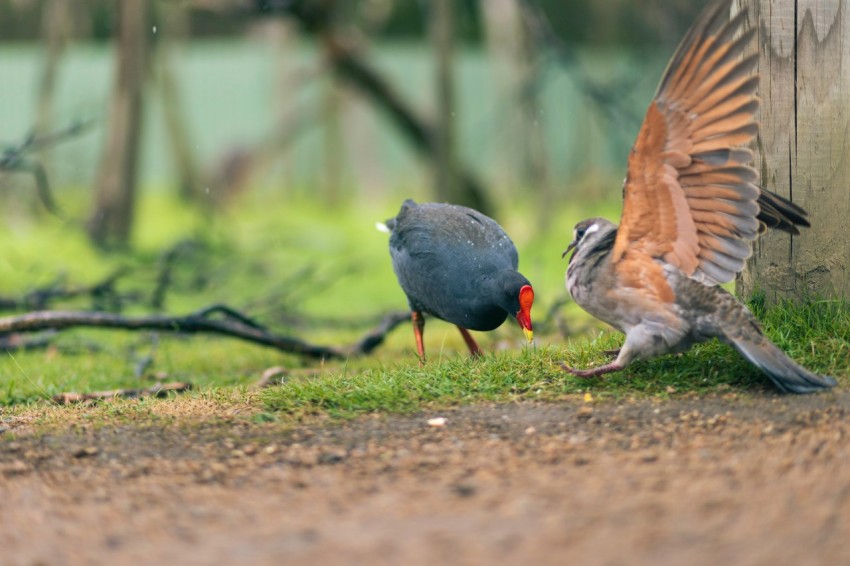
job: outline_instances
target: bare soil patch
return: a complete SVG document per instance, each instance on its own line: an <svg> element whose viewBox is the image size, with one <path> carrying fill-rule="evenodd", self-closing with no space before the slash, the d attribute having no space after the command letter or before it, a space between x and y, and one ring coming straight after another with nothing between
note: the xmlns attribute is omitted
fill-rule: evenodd
<svg viewBox="0 0 850 566"><path fill-rule="evenodd" d="M850 555L850 423L850 395L840 392L806 397L705 398L684 400L496 405L479 405L404 417L373 416L348 422L297 427L218 419L177 419L167 426L82 427L68 433L35 434L18 424L17 438L0 446L0 545L3 564L261 564L300 563L424 564L428 563L683 564L846 563ZM445 427L429 426L427 420L436 416L447 417Z"/></svg>

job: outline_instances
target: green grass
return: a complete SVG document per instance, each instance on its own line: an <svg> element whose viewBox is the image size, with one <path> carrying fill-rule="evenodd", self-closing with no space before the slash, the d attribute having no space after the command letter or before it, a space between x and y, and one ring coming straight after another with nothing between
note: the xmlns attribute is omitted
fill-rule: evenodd
<svg viewBox="0 0 850 566"><path fill-rule="evenodd" d="M263 397L268 408L300 416L322 414L345 418L372 412L404 413L482 401L555 400L590 393L594 398L653 397L713 393L773 391L768 379L745 361L731 348L716 341L699 345L684 354L635 363L625 371L590 379L576 378L560 369L561 362L578 367L591 367L606 362L602 352L618 347L623 336L615 332L602 332L593 337L582 336L559 345L493 355L477 360L460 355L419 366L413 361L358 371L333 372L318 379L294 381L266 392ZM764 313L764 327L774 341L799 362L817 372L837 376L842 384L850 375L850 305L837 301L819 301L800 306L781 304Z"/></svg>
<svg viewBox="0 0 850 566"><path fill-rule="evenodd" d="M0 405L13 412L46 406L51 396L68 391L83 392L152 385L150 377L136 378L134 368L143 356L153 356L151 372L165 373L168 380L191 381L195 390L172 400L109 401L88 412L105 421L126 418L156 419L174 403L203 407L241 406L258 423L321 416L347 418L366 413L406 413L483 401L550 400L584 396L607 399L772 391L768 381L727 346L717 343L703 344L683 355L636 363L626 371L595 379L578 379L561 370L560 362L583 368L607 362L602 352L618 347L622 338L569 304L559 309L572 333L566 340L552 330L536 335L537 346L524 348L521 333L510 321L495 332L477 334L484 350L494 352L481 359L470 359L455 328L439 321L429 321L426 332L427 366L420 367L414 354L410 326L399 327L372 356L323 364L226 338L95 330L68 331L56 337L52 348L4 354L0 366ZM161 195L145 198L133 253L101 255L92 249L75 225L48 217L36 222L18 220L0 232L0 244L7 252L0 262L0 295L16 295L54 280L61 271L74 286L93 283L123 264L133 271L117 286L122 293L149 294L155 282L162 250L190 237L197 244L179 260L165 310L179 314L220 301L242 309L282 333L294 334L315 343L349 344L371 326L375 315L407 306L391 269L385 236L374 229L374 222L393 215L398 201L358 204L329 210L315 204L288 201L258 192L215 220L205 220L177 202ZM845 382L850 374L850 304L834 301L812 301L802 306L785 304L766 310L757 301L753 306L773 341L804 365ZM505 211L503 222L520 249L521 270L534 282L537 294L534 316L539 322L554 301L564 298L562 251L575 220L600 213L615 218L617 210L565 208L552 221L556 229L540 235L522 220L532 214L526 210ZM264 369L277 364L296 370L286 383L257 394L249 389ZM89 308L86 300L66 304L70 308ZM145 304L133 304L128 312L149 311Z"/></svg>

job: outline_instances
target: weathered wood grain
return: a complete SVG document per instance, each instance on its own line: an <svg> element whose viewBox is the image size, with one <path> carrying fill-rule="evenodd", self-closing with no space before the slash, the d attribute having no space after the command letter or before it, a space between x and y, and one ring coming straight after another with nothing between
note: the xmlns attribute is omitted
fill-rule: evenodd
<svg viewBox="0 0 850 566"><path fill-rule="evenodd" d="M750 11L749 24L758 26L759 71L761 78L759 93L762 103L760 116L761 130L756 142L756 166L761 173L763 186L790 199L809 211L812 227L798 236L769 232L756 243L753 255L738 282L738 292L747 298L757 290L764 291L769 302L784 299L801 300L817 297L850 296L850 134L850 7L845 0L737 0L736 10L745 5Z"/></svg>

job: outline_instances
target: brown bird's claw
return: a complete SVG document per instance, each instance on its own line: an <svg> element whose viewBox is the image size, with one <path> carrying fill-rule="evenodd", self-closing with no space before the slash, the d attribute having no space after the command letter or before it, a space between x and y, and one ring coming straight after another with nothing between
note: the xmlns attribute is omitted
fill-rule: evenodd
<svg viewBox="0 0 850 566"><path fill-rule="evenodd" d="M583 370L575 368L568 366L565 362L561 362L560 366L563 370L568 372L573 375L580 377L588 377L588 370Z"/></svg>

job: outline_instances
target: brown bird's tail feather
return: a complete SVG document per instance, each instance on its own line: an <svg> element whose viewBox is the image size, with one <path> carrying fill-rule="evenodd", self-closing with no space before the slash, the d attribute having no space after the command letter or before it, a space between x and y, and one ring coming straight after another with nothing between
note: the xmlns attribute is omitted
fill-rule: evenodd
<svg viewBox="0 0 850 566"><path fill-rule="evenodd" d="M809 227L810 225L806 217L807 213L804 209L787 199L760 186L759 197L758 195L759 213L757 217L763 229L772 228L795 235L800 233L798 227Z"/></svg>
<svg viewBox="0 0 850 566"><path fill-rule="evenodd" d="M743 356L768 376L771 380L782 392L800 394L812 393L833 387L837 384L834 378L827 376L823 376L812 373L795 362L764 336L758 328L758 333L752 333L752 327L746 332L726 333L726 340Z"/></svg>
<svg viewBox="0 0 850 566"><path fill-rule="evenodd" d="M830 388L836 385L835 378L815 374L804 368L791 359L765 336L759 322L753 314L732 295L721 287L707 287L688 281L689 291L686 295L692 297L691 310L704 312L697 324L702 336L714 336L735 348L741 355L767 375L778 389L785 393L807 394Z"/></svg>

